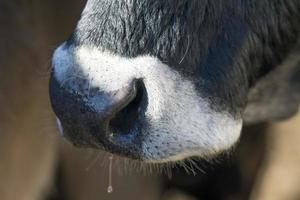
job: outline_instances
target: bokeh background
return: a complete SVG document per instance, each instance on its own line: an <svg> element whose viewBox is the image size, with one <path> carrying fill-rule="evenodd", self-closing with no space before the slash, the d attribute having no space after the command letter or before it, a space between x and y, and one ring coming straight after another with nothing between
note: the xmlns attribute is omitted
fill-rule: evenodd
<svg viewBox="0 0 300 200"><path fill-rule="evenodd" d="M111 195L107 193L108 179L108 158L106 153L93 150L75 148L58 136L48 97L48 79L51 72L51 55L56 46L66 39L71 32L80 16L85 0L0 0L0 174L0 200L7 200L136 200L188 200L192 199L215 200L219 199L234 200L244 199L263 200L300 200L300 116L278 123L261 124L245 128L240 142L233 151L216 159L209 163L200 160L197 164L203 170L198 170L196 175L186 173L183 166L172 170L173 175L171 179L166 175L152 174L145 175L138 170L138 166L128 165L128 173L120 172L119 168L125 168L121 158L117 158L113 165L113 181L114 191Z"/></svg>

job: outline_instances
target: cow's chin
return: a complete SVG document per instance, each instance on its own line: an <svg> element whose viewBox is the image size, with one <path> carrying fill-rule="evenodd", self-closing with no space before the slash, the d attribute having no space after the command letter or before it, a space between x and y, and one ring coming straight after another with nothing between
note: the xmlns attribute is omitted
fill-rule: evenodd
<svg viewBox="0 0 300 200"><path fill-rule="evenodd" d="M204 129L198 129L194 131L190 128L182 130L176 130L176 128L166 123L151 124L146 128L141 129L141 132L134 132L137 130L132 130L132 135L140 135L132 140L128 137L124 137L120 134L116 135L111 134L111 140L103 141L94 141L90 143L94 146L90 146L79 145L78 138L69 137L71 134L64 130L63 126L59 119L57 121L58 128L62 136L67 138L71 142L77 146L104 150L110 153L123 157L147 163L164 163L181 161L191 157L197 157L206 159L210 159L219 154L230 149L238 141L240 134L242 124L241 121L233 120L224 118L223 120L219 119L216 119L216 123L211 123L210 131L208 132ZM188 127L196 126L193 120Z"/></svg>

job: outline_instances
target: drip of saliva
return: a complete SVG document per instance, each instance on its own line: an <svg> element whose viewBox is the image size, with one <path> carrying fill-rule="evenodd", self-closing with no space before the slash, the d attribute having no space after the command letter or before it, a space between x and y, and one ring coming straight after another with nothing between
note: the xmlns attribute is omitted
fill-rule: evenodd
<svg viewBox="0 0 300 200"><path fill-rule="evenodd" d="M113 160L113 156L112 153L109 157L109 175L108 186L107 191L109 194L113 192L112 179L112 170Z"/></svg>

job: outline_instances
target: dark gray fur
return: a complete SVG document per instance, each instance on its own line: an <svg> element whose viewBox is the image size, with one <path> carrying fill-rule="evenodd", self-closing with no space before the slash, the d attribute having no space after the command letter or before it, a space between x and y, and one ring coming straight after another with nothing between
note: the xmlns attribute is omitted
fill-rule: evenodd
<svg viewBox="0 0 300 200"><path fill-rule="evenodd" d="M280 66L283 62L287 62L291 53L299 55L298 46L300 27L300 1L294 0L190 0L90 0L88 8L83 13L76 29L68 41L69 44L81 45L85 44L99 47L127 57L134 57L144 54L156 56L188 78L194 81L200 93L211 101L213 109L220 111L225 109L237 117L242 114L247 104L247 95L251 103L259 103L259 98L252 98L249 92L256 84L262 78L271 71ZM296 77L293 82L298 82L300 78ZM295 70L298 68L288 68L285 70Z"/></svg>

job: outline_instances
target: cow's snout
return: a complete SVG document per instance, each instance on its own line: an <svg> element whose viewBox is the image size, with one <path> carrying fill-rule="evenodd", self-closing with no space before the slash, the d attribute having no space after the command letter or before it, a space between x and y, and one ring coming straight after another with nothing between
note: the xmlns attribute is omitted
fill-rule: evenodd
<svg viewBox="0 0 300 200"><path fill-rule="evenodd" d="M229 148L238 139L242 121L234 119L230 114L214 111L211 107L211 103L202 97L191 80L187 79L157 58L149 55L139 56L132 58L123 57L91 46L81 46L69 45L65 43L56 50L53 57L53 70L50 83L50 93L52 106L58 119L58 124L63 135L77 146L103 148L109 152L149 162L164 162L170 160L179 160L189 156L198 155L204 156L213 154Z"/></svg>
<svg viewBox="0 0 300 200"><path fill-rule="evenodd" d="M147 104L147 93L142 79L133 79L122 87L113 91L102 91L98 88L94 88L89 85L89 81L79 77L68 78L64 81L59 81L52 75L50 82L50 93L52 106L61 124L64 136L73 142L76 146L93 147L103 147L112 151L121 151L126 154L124 151L131 149L139 138L140 120L145 111Z"/></svg>

